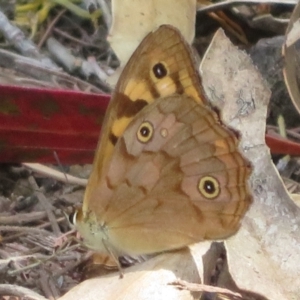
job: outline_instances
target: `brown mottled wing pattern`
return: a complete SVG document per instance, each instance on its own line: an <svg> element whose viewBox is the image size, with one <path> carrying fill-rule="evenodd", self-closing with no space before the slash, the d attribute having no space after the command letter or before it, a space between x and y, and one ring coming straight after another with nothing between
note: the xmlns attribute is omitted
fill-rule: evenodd
<svg viewBox="0 0 300 300"><path fill-rule="evenodd" d="M247 181L250 174L249 162L239 153L237 136L221 124L216 113L204 105L195 102L193 98L186 95L173 95L162 99L144 108L133 120L118 141L106 174L90 195L98 200L90 203L88 209L89 221L87 226L98 228L102 236L112 248L130 254L144 254L179 248L206 239L217 239L226 237L232 234L238 229L240 220L251 203L251 197L248 190Z"/></svg>
<svg viewBox="0 0 300 300"><path fill-rule="evenodd" d="M94 161L94 169L91 175L87 189L84 202L84 206L88 204L91 191L105 171L106 164L110 159L115 144L135 115L148 104L159 98L175 94L183 94L188 95L193 98L196 102L201 103L205 100L198 72L195 67L196 63L193 59L194 55L191 53L191 49L177 29L171 26L163 25L153 32L147 35L133 54L122 73L113 95L103 124L101 136L101 142L98 146Z"/></svg>

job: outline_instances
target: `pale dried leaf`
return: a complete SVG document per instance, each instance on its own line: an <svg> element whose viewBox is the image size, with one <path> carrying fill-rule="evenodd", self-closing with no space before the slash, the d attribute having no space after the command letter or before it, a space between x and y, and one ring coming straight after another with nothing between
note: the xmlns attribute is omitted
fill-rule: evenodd
<svg viewBox="0 0 300 300"><path fill-rule="evenodd" d="M254 197L254 201L243 222L241 230L234 236L225 242L227 251L229 270L235 282L240 289L252 291L264 295L267 299L278 300L285 300L299 299L300 291L300 237L299 233L300 217L300 210L289 197L281 179L271 160L269 150L265 144L265 120L270 93L261 77L250 61L249 57L231 44L220 30L213 41L201 67L207 94L215 105L222 108L222 116L227 123L242 132L242 138L241 147L245 155L253 163L254 171L250 181Z"/></svg>
<svg viewBox="0 0 300 300"><path fill-rule="evenodd" d="M300 206L300 194L289 194L290 196L296 204L299 208Z"/></svg>
<svg viewBox="0 0 300 300"><path fill-rule="evenodd" d="M299 84L300 64L300 53L299 49L300 39L300 20L299 22L300 14L300 3L299 1L295 8L291 17L287 30L286 37L286 41L283 47L283 51L285 63L284 71L283 72L285 81L289 94L296 109L300 114L300 88Z"/></svg>
<svg viewBox="0 0 300 300"><path fill-rule="evenodd" d="M194 37L196 9L196 0L163 0L165 1L157 0L112 0L112 6L113 22L108 39L114 51L118 57L121 63L121 66L124 66L133 52L142 40L147 34L163 24L170 24L178 28L189 43L191 43Z"/></svg>
<svg viewBox="0 0 300 300"><path fill-rule="evenodd" d="M115 273L107 276L86 280L63 296L58 300L72 300L77 299L102 300L133 299L146 300L150 299L161 300L169 299L176 300L193 300L195 295L199 298L199 293L192 293L186 290L181 290L170 284L179 278L191 282L200 283L200 279L198 274L196 265L188 249L160 255L143 263L125 270L124 278L119 279L119 273Z"/></svg>

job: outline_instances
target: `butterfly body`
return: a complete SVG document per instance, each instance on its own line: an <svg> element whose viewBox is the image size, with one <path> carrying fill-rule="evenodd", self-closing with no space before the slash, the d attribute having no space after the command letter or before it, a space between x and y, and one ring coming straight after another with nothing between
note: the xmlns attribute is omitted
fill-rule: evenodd
<svg viewBox="0 0 300 300"><path fill-rule="evenodd" d="M105 125L95 159L93 172L89 181L82 209L77 215L76 224L87 245L93 249L102 252L108 249L116 254L147 254L180 248L207 239L221 239L233 234L239 227L240 220L251 203L251 198L247 184L251 169L248 162L241 154L238 148L238 139L237 134L220 123L218 114L207 105L196 68L192 61L189 46L185 44L179 32L170 26L162 26L155 32L146 37L134 54L121 76L108 111ZM163 38L171 44L165 47L154 42ZM128 106L123 108L125 102Z"/></svg>

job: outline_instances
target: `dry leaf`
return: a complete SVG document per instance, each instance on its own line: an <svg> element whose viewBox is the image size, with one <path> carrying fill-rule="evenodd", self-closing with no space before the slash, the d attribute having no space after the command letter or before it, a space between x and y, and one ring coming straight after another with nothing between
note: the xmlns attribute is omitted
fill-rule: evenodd
<svg viewBox="0 0 300 300"><path fill-rule="evenodd" d="M299 208L300 206L300 194L289 194L290 196L296 204Z"/></svg>
<svg viewBox="0 0 300 300"><path fill-rule="evenodd" d="M194 299L193 294L199 298L199 293L192 293L186 290L181 290L170 284L180 278L190 282L200 282L196 266L188 249L184 249L173 253L162 254L146 262L130 268L126 269L124 278L120 280L118 272L104 277L87 280L74 288L58 300L88 299L91 300L100 300L133 299L146 300L151 299L160 300L171 299L190 300Z"/></svg>
<svg viewBox="0 0 300 300"><path fill-rule="evenodd" d="M285 63L284 71L283 72L286 85L290 96L296 109L300 114L300 88L299 84L300 64L300 53L299 49L300 37L300 3L299 1L294 10L289 23L287 30L286 37L286 41L283 47L283 52Z"/></svg>
<svg viewBox="0 0 300 300"><path fill-rule="evenodd" d="M170 24L178 28L189 43L191 43L194 37L195 28L196 6L196 0L162 0L112 0L112 6L113 22L108 39L111 46L121 62L121 66L124 66L133 52L145 36L150 32L163 24Z"/></svg>
<svg viewBox="0 0 300 300"><path fill-rule="evenodd" d="M255 167L251 180L251 185L255 199L243 222L241 230L234 236L225 242L230 273L237 286L241 289L249 290L261 294L271 300L288 300L299 299L300 291L300 237L299 233L300 219L300 210L290 198L276 169L271 160L269 150L265 145L264 135L265 131L265 119L268 101L270 94L261 77L251 63L249 57L244 53L238 50L219 32L214 39L202 65L205 89L214 104L222 107L222 114L224 119L229 125L239 129L243 133L241 146L245 154Z"/></svg>

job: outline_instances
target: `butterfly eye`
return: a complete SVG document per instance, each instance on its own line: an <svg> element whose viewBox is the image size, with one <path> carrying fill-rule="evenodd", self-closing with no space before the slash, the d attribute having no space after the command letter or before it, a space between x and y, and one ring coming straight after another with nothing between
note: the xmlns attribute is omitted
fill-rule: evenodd
<svg viewBox="0 0 300 300"><path fill-rule="evenodd" d="M137 132L137 137L139 141L143 143L147 143L152 138L153 134L153 126L150 122L146 121L141 124Z"/></svg>
<svg viewBox="0 0 300 300"><path fill-rule="evenodd" d="M168 72L166 66L162 63L158 63L154 65L152 69L155 77L158 79L160 79L166 76Z"/></svg>
<svg viewBox="0 0 300 300"><path fill-rule="evenodd" d="M201 178L198 184L198 188L200 192L204 197L208 199L212 199L216 198L219 194L220 193L220 189L219 182L214 178L210 176L206 176L202 178Z"/></svg>

